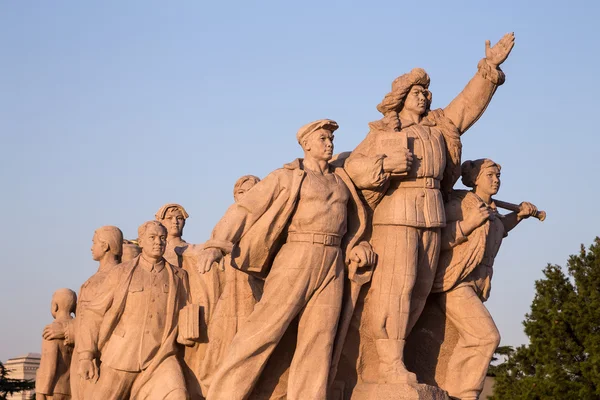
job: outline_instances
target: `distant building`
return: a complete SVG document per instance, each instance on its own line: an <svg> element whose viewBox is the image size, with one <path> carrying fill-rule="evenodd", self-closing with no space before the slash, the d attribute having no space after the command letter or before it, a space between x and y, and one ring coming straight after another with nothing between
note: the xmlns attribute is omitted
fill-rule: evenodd
<svg viewBox="0 0 600 400"><path fill-rule="evenodd" d="M3 363L8 373L6 377L16 379L35 380L37 368L39 368L41 356L39 353L29 353L23 356L10 359L4 363ZM30 391L22 392L7 396L7 400L29 400L36 391L32 390Z"/></svg>

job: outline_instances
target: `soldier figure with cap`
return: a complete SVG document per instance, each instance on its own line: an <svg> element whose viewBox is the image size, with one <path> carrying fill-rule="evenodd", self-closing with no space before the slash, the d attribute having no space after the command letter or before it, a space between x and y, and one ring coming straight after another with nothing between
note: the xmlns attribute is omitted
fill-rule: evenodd
<svg viewBox="0 0 600 400"><path fill-rule="evenodd" d="M269 357L292 321L299 315L297 344L289 373L287 399L325 399L333 346L342 303L344 287L344 268L351 260L363 266L373 263L375 256L367 242L360 242L365 229L366 212L347 174L329 163L333 153L333 132L339 127L335 121L324 119L307 124L298 131L297 138L304 151L305 159L299 159L270 174L230 208L214 229L210 240L206 242L199 266L200 272L208 271L213 263L231 253L231 265L249 273L266 276L263 296L234 338L210 385L208 399L244 399L249 396Z"/></svg>
<svg viewBox="0 0 600 400"><path fill-rule="evenodd" d="M406 370L403 361L405 339L420 315L433 283L440 250L440 229L445 225L444 196L450 193L460 174L461 145L460 136L475 123L485 110L496 90L504 81L505 76L499 67L508 56L514 44L514 34L507 34L493 47L486 41L486 57L479 62L478 71L459 95L444 109L430 110L431 94L428 89L430 78L423 69L417 68L397 78L392 84L392 90L377 107L384 117L370 124L370 132L349 157L345 164L347 172L373 208L373 231L371 241L378 258L366 306L379 360L378 382L391 384L416 383L416 376ZM367 168L379 163L382 173L379 180L374 180Z"/></svg>

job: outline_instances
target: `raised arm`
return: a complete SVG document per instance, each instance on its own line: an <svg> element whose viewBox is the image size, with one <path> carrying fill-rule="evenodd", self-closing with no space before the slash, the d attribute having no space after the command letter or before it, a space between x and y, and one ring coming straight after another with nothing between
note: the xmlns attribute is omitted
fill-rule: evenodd
<svg viewBox="0 0 600 400"><path fill-rule="evenodd" d="M479 62L477 72L459 95L443 110L446 117L450 119L462 134L474 124L480 117L486 109L498 86L504 83L505 75L499 67L506 59L510 53L514 45L514 33L510 33L503 36L497 44L490 48L490 41L486 40L486 57Z"/></svg>
<svg viewBox="0 0 600 400"><path fill-rule="evenodd" d="M235 244L238 243L242 236L254 223L260 216L264 214L280 191L279 171L275 171L259 182L249 190L241 201L232 205L225 214L219 221L213 230L211 237L204 245L204 249L200 254L197 267L199 273L205 273L209 271L213 263L222 261L223 256L230 254Z"/></svg>

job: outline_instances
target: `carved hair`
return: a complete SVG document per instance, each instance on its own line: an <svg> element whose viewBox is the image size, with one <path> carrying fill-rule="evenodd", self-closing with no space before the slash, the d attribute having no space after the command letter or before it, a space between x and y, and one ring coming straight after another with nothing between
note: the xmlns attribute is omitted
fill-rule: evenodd
<svg viewBox="0 0 600 400"><path fill-rule="evenodd" d="M237 191L247 182L251 182L253 186L257 184L260 180L261 179L253 175L246 175L241 177L235 182L233 190L233 195L235 200L237 201L236 196Z"/></svg>
<svg viewBox="0 0 600 400"><path fill-rule="evenodd" d="M163 230L166 234L167 230L159 221L153 220L152 221L148 221L142 224L138 229L138 240L144 236L147 229L152 225L158 227Z"/></svg>
<svg viewBox="0 0 600 400"><path fill-rule="evenodd" d="M77 298L76 294L73 290L66 288L62 288L64 289L59 289L55 291L52 297L52 305L56 304L59 309L64 309L71 313L75 313L76 308Z"/></svg>
<svg viewBox="0 0 600 400"><path fill-rule="evenodd" d="M122 255L123 235L122 232L118 227L112 226L103 226L95 231L98 240L108 244L110 253L120 258Z"/></svg>
<svg viewBox="0 0 600 400"><path fill-rule="evenodd" d="M392 111L397 113L401 111L404 101L413 85L421 85L426 89L427 109L428 111L432 98L431 93L427 90L430 83L430 79L427 73L422 68L415 68L410 72L400 76L393 81L392 86L392 91L386 95L382 101L376 108L384 115Z"/></svg>
<svg viewBox="0 0 600 400"><path fill-rule="evenodd" d="M427 73L422 68L414 68L411 72L402 75L394 80L392 84L392 90L384 98L377 108L385 117L381 120L370 123L372 128L383 130L396 130L400 125L398 114L402 109L406 98L413 85L420 85L424 87L426 100L426 112L429 111L432 98L432 94L428 89L430 83L430 79Z"/></svg>
<svg viewBox="0 0 600 400"><path fill-rule="evenodd" d="M501 165L489 159L478 159L476 160L468 160L463 163L461 167L462 182L465 186L473 188L476 186L476 182L478 178L485 169L492 167L496 167L501 171Z"/></svg>
<svg viewBox="0 0 600 400"><path fill-rule="evenodd" d="M166 215L169 210L174 208L178 210L182 213L184 219L187 219L189 216L184 207L178 204L174 203L170 203L164 205L159 209L155 215L155 218L160 221L164 219Z"/></svg>

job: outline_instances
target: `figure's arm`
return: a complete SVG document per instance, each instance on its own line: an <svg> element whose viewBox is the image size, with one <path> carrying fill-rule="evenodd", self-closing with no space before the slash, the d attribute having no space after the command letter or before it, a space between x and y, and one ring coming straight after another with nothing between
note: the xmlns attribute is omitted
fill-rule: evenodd
<svg viewBox="0 0 600 400"><path fill-rule="evenodd" d="M97 295L82 305L83 311L76 317L81 319L78 326L78 351L77 356L80 361L79 370L80 375L86 379L94 379L97 375L97 368L94 359L98 357L98 338L101 324L104 316L111 306L114 298L114 292L120 280L121 272L121 268L115 268L110 274L99 286L96 290Z"/></svg>
<svg viewBox="0 0 600 400"><path fill-rule="evenodd" d="M538 210L534 205L528 202L524 202L519 205L520 211L511 213L504 216L502 221L504 228L506 234L522 221L523 219L527 219L531 216L535 216Z"/></svg>
<svg viewBox="0 0 600 400"><path fill-rule="evenodd" d="M412 164L412 154L407 148L400 152L391 152L387 154L377 152L376 144L377 140L377 132L371 131L363 141L356 148L345 162L344 168L357 188L363 190L374 190L384 186L394 173L400 174L409 171Z"/></svg>
<svg viewBox="0 0 600 400"><path fill-rule="evenodd" d="M231 253L234 245L240 240L242 236L269 207L280 191L279 172L275 171L259 182L249 191L248 191L243 199L229 208L221 219L214 228L210 239L204 243L203 248L198 261L198 272L204 273L209 271L213 263L217 262L221 262L224 256Z"/></svg>
<svg viewBox="0 0 600 400"><path fill-rule="evenodd" d="M44 395L53 395L53 384L55 380L58 357L58 349L57 342L42 340L42 351L40 363L36 376L36 393Z"/></svg>
<svg viewBox="0 0 600 400"><path fill-rule="evenodd" d="M477 208L473 208L465 215L460 219L451 221L447 223L446 227L442 228L441 235L441 250L448 250L468 240L468 236L476 229L485 223L493 215L493 211L483 204L482 204Z"/></svg>
<svg viewBox="0 0 600 400"><path fill-rule="evenodd" d="M193 346L199 337L188 331L190 319L194 322L195 319L199 319L199 310L196 310L198 306L191 303L191 298L189 282L189 276L186 270L181 269L182 277L182 286L180 294L180 302L184 305L179 311L177 342L186 346ZM192 314L197 314L195 318ZM197 323L198 327L201 324Z"/></svg>
<svg viewBox="0 0 600 400"><path fill-rule="evenodd" d="M490 42L486 40L486 57L479 62L478 67L478 71L475 75L462 91L443 111L445 116L450 119L460 132L462 134L478 120L487 107L498 86L504 83L505 75L499 67L507 58L514 45L514 33L508 33L495 45L490 48Z"/></svg>

